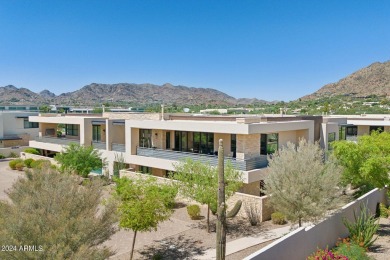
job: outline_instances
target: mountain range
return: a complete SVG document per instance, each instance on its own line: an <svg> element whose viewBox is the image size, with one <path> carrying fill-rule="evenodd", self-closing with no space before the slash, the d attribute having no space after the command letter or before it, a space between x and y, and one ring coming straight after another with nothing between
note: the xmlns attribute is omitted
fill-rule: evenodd
<svg viewBox="0 0 390 260"><path fill-rule="evenodd" d="M324 86L317 91L309 95L303 97L302 99L312 99L324 97L343 95L344 96L363 97L367 97L371 95L381 96L385 96L390 97L390 61L381 63L376 62L351 74L335 83L331 83Z"/></svg>
<svg viewBox="0 0 390 260"><path fill-rule="evenodd" d="M12 85L0 87L0 104L7 105L7 104L22 105L32 104L39 105L49 104L62 105L84 105L89 106L100 105L107 102L119 104L132 104L141 105L160 104L193 105L202 105L206 104L217 105L245 105L257 103L276 103L277 101L269 102L253 98L241 98L237 99L213 88L197 88L178 85L177 86L167 83L163 85L125 83L111 84L106 84L92 83L72 92L64 93L57 96L49 90L45 90L38 93L33 92L26 88L18 88ZM384 96L390 97L390 61L381 63L376 62L349 75L335 83L331 83L324 86L317 91L301 98L305 100L334 96L341 96L366 97L371 95Z"/></svg>
<svg viewBox="0 0 390 260"><path fill-rule="evenodd" d="M50 104L73 105L97 105L108 102L114 103L133 104L143 105L152 104L200 105L202 104L225 105L232 105L241 104L243 105L255 103L267 103L267 101L256 99L243 98L237 99L222 92L211 88L198 88L182 86L177 86L167 83L163 85L122 83L114 84L103 84L93 83L73 92L64 93L57 96L48 90L41 91L40 93L36 93L24 88L20 88L10 85L4 87L0 87L0 104Z"/></svg>

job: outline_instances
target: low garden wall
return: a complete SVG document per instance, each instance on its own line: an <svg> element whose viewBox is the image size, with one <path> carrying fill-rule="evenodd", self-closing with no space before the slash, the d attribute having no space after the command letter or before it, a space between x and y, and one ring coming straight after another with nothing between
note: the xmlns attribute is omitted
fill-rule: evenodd
<svg viewBox="0 0 390 260"><path fill-rule="evenodd" d="M10 147L4 148L0 148L0 154L5 155L3 156L7 157L12 153L18 154L23 151L27 148L29 147L27 146L18 146L14 147Z"/></svg>
<svg viewBox="0 0 390 260"><path fill-rule="evenodd" d="M27 159L32 158L30 159L39 160L48 160L52 163L51 164L58 166L58 162L54 160L54 158L45 157L45 156L38 155L22 152L20 154L20 158L24 160Z"/></svg>
<svg viewBox="0 0 390 260"><path fill-rule="evenodd" d="M360 212L360 206L362 203L366 204L370 211L375 214L378 203L387 203L386 189L374 189L356 200L342 207L339 211L316 225L299 228L260 250L245 258L245 260L260 260L277 259L281 260L285 259L292 260L300 260L305 259L319 248L323 249L327 247L332 248L336 243L338 238L344 238L348 236L348 231L345 227L341 219L345 218L353 222L354 218L354 212Z"/></svg>
<svg viewBox="0 0 390 260"><path fill-rule="evenodd" d="M260 221L262 222L271 219L272 208L269 207L267 202L269 197L265 196L261 197L236 192L233 196L228 199L227 204L229 209L233 208L236 202L240 199L243 203L241 209L237 216L246 217L245 210L244 211L245 206L253 205L257 207L259 211L260 215ZM137 173L132 170L126 169L128 170L120 170L120 177L125 177L132 178L136 177L143 178L152 177L156 178L158 183L170 183L174 181L166 178L149 175L146 175L141 173ZM179 195L180 200L185 199Z"/></svg>

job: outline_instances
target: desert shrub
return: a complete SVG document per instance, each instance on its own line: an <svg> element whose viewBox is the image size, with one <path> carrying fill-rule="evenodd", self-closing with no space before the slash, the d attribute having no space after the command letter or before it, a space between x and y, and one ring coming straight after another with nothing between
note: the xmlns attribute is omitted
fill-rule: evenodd
<svg viewBox="0 0 390 260"><path fill-rule="evenodd" d="M35 161L34 159L30 158L29 158L25 160L24 159L24 163L27 168L31 168L31 163Z"/></svg>
<svg viewBox="0 0 390 260"><path fill-rule="evenodd" d="M355 243L350 241L349 239L345 239L341 241L343 242L337 243L337 247L333 250L336 254L345 256L349 259L369 260L370 258L367 256L366 251L363 247L361 247Z"/></svg>
<svg viewBox="0 0 390 260"><path fill-rule="evenodd" d="M228 218L232 218L236 216L240 210L242 205L242 201L240 200L238 200L235 204L232 210L227 213L226 216Z"/></svg>
<svg viewBox="0 0 390 260"><path fill-rule="evenodd" d="M23 160L21 159L13 159L15 160L12 160L9 162L9 166L12 170L16 170L16 165L19 163L23 163Z"/></svg>
<svg viewBox="0 0 390 260"><path fill-rule="evenodd" d="M327 248L325 249L319 249L307 258L307 260L320 260L318 259L325 260L337 259L340 260L348 260L349 258L343 255L336 253L333 252Z"/></svg>
<svg viewBox="0 0 390 260"><path fill-rule="evenodd" d="M20 162L16 164L15 167L18 171L22 171L24 167L25 166L23 162Z"/></svg>
<svg viewBox="0 0 390 260"><path fill-rule="evenodd" d="M37 149L33 148L27 148L23 151L26 153L35 154L35 155L39 155L40 153Z"/></svg>
<svg viewBox="0 0 390 260"><path fill-rule="evenodd" d="M18 158L19 157L18 154L17 154L14 152L10 152L10 155L9 153L8 158Z"/></svg>
<svg viewBox="0 0 390 260"><path fill-rule="evenodd" d="M189 215L191 219L195 220L200 218L200 207L198 205L194 204L192 205L188 205L187 208L188 215Z"/></svg>
<svg viewBox="0 0 390 260"><path fill-rule="evenodd" d="M2 159L7 158L2 154L0 154L0 159Z"/></svg>
<svg viewBox="0 0 390 260"><path fill-rule="evenodd" d="M37 160L31 163L31 168L38 169L42 169L47 168L51 166L51 162L48 160L42 159L38 159L40 160Z"/></svg>
<svg viewBox="0 0 390 260"><path fill-rule="evenodd" d="M13 245L35 245L40 246L43 250L33 250L6 252L0 251L0 259L108 259L114 252L102 245L116 230L115 223L117 222L115 205L108 200L102 208L102 200L104 192L102 185L97 181L86 187L80 187L76 178L66 174L60 174L49 169L29 171L24 178L19 178L8 192L10 201L0 201L0 244L5 245L9 243Z"/></svg>
<svg viewBox="0 0 390 260"><path fill-rule="evenodd" d="M260 212L258 208L255 203L251 203L249 204L245 204L244 209L247 217L251 225L252 226L256 226L260 221Z"/></svg>
<svg viewBox="0 0 390 260"><path fill-rule="evenodd" d="M285 215L283 213L279 212L275 212L271 214L271 219L273 224L275 224L282 225L286 223Z"/></svg>
<svg viewBox="0 0 390 260"><path fill-rule="evenodd" d="M349 232L351 241L360 246L367 249L369 247L374 243L377 238L378 237L374 238L374 236L379 227L377 220L374 215L371 214L369 210L365 204L361 204L360 209L360 213L358 217L354 210L354 220L352 223L345 218L343 218L343 222Z"/></svg>
<svg viewBox="0 0 390 260"><path fill-rule="evenodd" d="M381 203L379 205L379 213L380 217L387 218L389 217L390 210L387 208L385 204Z"/></svg>

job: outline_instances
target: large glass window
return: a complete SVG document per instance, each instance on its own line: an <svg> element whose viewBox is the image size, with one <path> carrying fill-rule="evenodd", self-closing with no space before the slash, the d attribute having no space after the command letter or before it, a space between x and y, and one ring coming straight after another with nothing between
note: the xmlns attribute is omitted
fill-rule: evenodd
<svg viewBox="0 0 390 260"><path fill-rule="evenodd" d="M346 136L357 136L358 131L357 126L350 126L346 127Z"/></svg>
<svg viewBox="0 0 390 260"><path fill-rule="evenodd" d="M150 129L140 129L139 132L139 147L143 147L150 148L152 147L152 130Z"/></svg>
<svg viewBox="0 0 390 260"><path fill-rule="evenodd" d="M73 136L78 136L79 134L79 125L71 124L67 124L66 123L65 128L66 135Z"/></svg>
<svg viewBox="0 0 390 260"><path fill-rule="evenodd" d="M232 158L233 156L235 159L236 155L236 134L231 134L231 145L230 150L232 154Z"/></svg>
<svg viewBox="0 0 390 260"><path fill-rule="evenodd" d="M171 133L170 132L166 132L166 149L170 149L171 145Z"/></svg>
<svg viewBox="0 0 390 260"><path fill-rule="evenodd" d="M99 125L93 125L93 141L96 142L100 142L101 140L101 126Z"/></svg>
<svg viewBox="0 0 390 260"><path fill-rule="evenodd" d="M150 167L144 166L139 166L140 172L144 174L152 174L152 169Z"/></svg>
<svg viewBox="0 0 390 260"><path fill-rule="evenodd" d="M369 131L371 135L372 130L373 131L377 131L382 132L384 131L384 126L370 126Z"/></svg>
<svg viewBox="0 0 390 260"><path fill-rule="evenodd" d="M346 128L345 126L341 126L339 129L339 140L346 140Z"/></svg>
<svg viewBox="0 0 390 260"><path fill-rule="evenodd" d="M212 133L197 132L175 131L175 150L179 151L199 153L206 154L214 154L214 134Z"/></svg>
<svg viewBox="0 0 390 260"><path fill-rule="evenodd" d="M274 133L270 134L261 134L260 143L260 154L266 155L267 154L271 154L275 153L278 149L278 133Z"/></svg>
<svg viewBox="0 0 390 260"><path fill-rule="evenodd" d="M39 128L39 123L37 122L28 122L30 121L26 118L25 120L24 118L24 127L25 129L32 128Z"/></svg>

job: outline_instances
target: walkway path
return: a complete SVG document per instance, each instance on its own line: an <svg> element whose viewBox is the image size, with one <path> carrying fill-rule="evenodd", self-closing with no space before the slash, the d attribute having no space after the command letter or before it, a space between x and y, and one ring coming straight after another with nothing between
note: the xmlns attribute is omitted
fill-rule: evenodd
<svg viewBox="0 0 390 260"><path fill-rule="evenodd" d="M283 227L267 231L258 235L259 236L253 236L245 237L226 243L226 256L240 251L253 246L281 237L286 234L290 232L290 226ZM206 260L215 259L216 253L216 249L209 249L204 252L206 253L196 258L198 260Z"/></svg>

